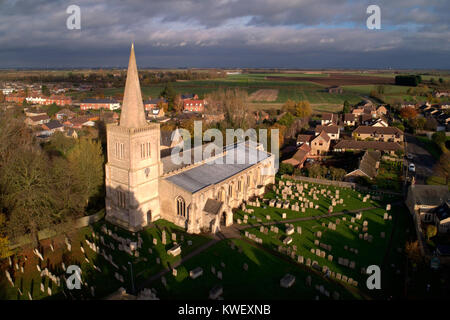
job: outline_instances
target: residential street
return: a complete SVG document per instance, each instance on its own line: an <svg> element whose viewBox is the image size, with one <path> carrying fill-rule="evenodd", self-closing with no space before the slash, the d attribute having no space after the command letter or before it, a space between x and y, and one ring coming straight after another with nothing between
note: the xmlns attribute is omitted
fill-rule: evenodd
<svg viewBox="0 0 450 320"><path fill-rule="evenodd" d="M411 162L415 164L416 170L416 174L415 176L416 180L416 184L425 184L427 179L432 173L432 169L436 161L425 148L422 147L418 139L409 133L405 133L405 138L407 145L407 153L413 154L414 158L412 161L408 161L408 166Z"/></svg>

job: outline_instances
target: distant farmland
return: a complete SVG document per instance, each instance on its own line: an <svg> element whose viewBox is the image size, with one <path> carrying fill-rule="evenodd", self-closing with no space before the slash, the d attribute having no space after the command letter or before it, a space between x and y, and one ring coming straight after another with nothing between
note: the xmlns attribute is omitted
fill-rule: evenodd
<svg viewBox="0 0 450 320"><path fill-rule="evenodd" d="M394 84L394 78L387 77L371 76L360 75L340 74L329 74L329 76L327 77L320 76L316 77L311 76L301 77L272 76L267 76L266 79L270 81L310 81L321 85L330 86L353 85L365 85L369 84L376 85L385 85Z"/></svg>

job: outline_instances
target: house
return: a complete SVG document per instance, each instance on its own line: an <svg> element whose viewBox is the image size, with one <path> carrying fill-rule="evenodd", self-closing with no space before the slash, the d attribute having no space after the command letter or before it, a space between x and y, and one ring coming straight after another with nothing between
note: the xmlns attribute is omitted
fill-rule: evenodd
<svg viewBox="0 0 450 320"><path fill-rule="evenodd" d="M433 219L439 233L446 233L450 231L450 199L447 200L447 201L443 203L439 206L431 211L432 216L433 214Z"/></svg>
<svg viewBox="0 0 450 320"><path fill-rule="evenodd" d="M6 96L5 97L5 101L8 102L13 102L18 104L22 104L25 100L27 98L23 95L17 94L10 94Z"/></svg>
<svg viewBox="0 0 450 320"><path fill-rule="evenodd" d="M160 106L162 104L167 104L168 102L168 100L163 98L157 98L153 99L150 99L144 100L143 104L146 111L149 111Z"/></svg>
<svg viewBox="0 0 450 320"><path fill-rule="evenodd" d="M343 116L343 121L345 126L355 126L357 121L357 115L352 113L345 113Z"/></svg>
<svg viewBox="0 0 450 320"><path fill-rule="evenodd" d="M378 107L376 111L376 112L379 117L381 116L385 116L387 113L388 112L386 107L382 105Z"/></svg>
<svg viewBox="0 0 450 320"><path fill-rule="evenodd" d="M25 108L24 110L25 116L30 117L45 115L47 115L47 113L45 111L38 109L33 110L29 108Z"/></svg>
<svg viewBox="0 0 450 320"><path fill-rule="evenodd" d="M59 111L55 114L57 120L71 119L72 118L76 116L76 113L66 108L63 109Z"/></svg>
<svg viewBox="0 0 450 320"><path fill-rule="evenodd" d="M95 126L95 120L93 120L99 117L83 116L79 116L81 117L78 117L66 120L63 124L68 127L77 129L81 129L84 126L91 126L89 127Z"/></svg>
<svg viewBox="0 0 450 320"><path fill-rule="evenodd" d="M395 127L385 127L363 126L359 126L354 130L352 134L355 139L360 140L372 139L378 141L382 141L403 142L403 132L399 129Z"/></svg>
<svg viewBox="0 0 450 320"><path fill-rule="evenodd" d="M26 101L31 104L46 105L55 104L59 106L70 105L72 104L72 100L71 97L67 97L63 95L53 95L49 97L47 97L41 94L32 94L26 98Z"/></svg>
<svg viewBox="0 0 450 320"><path fill-rule="evenodd" d="M450 96L450 92L446 91L437 91L433 92L433 97L437 97L438 98L442 97L446 97Z"/></svg>
<svg viewBox="0 0 450 320"><path fill-rule="evenodd" d="M315 129L315 134L316 136L320 134L321 132L325 132L330 138L332 140L338 140L340 135L340 130L338 126L336 125L329 125L327 126L317 125Z"/></svg>
<svg viewBox="0 0 450 320"><path fill-rule="evenodd" d="M301 145L305 144L309 146L310 144L310 143L314 137L314 135L308 134L300 134L297 136L297 140L296 144L297 146L301 146Z"/></svg>
<svg viewBox="0 0 450 320"><path fill-rule="evenodd" d="M80 104L80 109L83 110L91 110L89 109L98 110L102 109L113 110L120 109L120 104L117 100L113 99L94 99L90 98L92 99L87 99L83 100Z"/></svg>
<svg viewBox="0 0 450 320"><path fill-rule="evenodd" d="M322 126L333 124L337 124L337 121L338 115L333 113L324 113L326 114L322 114L321 123Z"/></svg>
<svg viewBox="0 0 450 320"><path fill-rule="evenodd" d="M414 184L409 187L407 198L405 203L413 217L416 224L421 222L424 223L437 224L439 232L447 232L450 228L449 204L450 198L450 192L447 186L433 185L420 185Z"/></svg>
<svg viewBox="0 0 450 320"><path fill-rule="evenodd" d="M48 132L53 133L56 131L64 131L64 126L57 120L52 120L44 124L42 124L42 129Z"/></svg>
<svg viewBox="0 0 450 320"><path fill-rule="evenodd" d="M417 103L415 102L407 101L403 101L400 105L401 109L402 108L410 107L415 109L417 105Z"/></svg>
<svg viewBox="0 0 450 320"><path fill-rule="evenodd" d="M290 164L295 167L302 168L305 161L309 155L311 150L311 147L307 144L305 143L300 146L292 157L292 158L284 160L282 163Z"/></svg>
<svg viewBox="0 0 450 320"><path fill-rule="evenodd" d="M363 114L364 113L364 109L362 108L356 108L352 110L352 114L357 115L355 116L359 116Z"/></svg>
<svg viewBox="0 0 450 320"><path fill-rule="evenodd" d="M193 112L204 112L204 100L185 99L184 102L184 111Z"/></svg>
<svg viewBox="0 0 450 320"><path fill-rule="evenodd" d="M78 135L75 129L71 128L70 128L65 132L65 136L68 137L76 139L78 138Z"/></svg>
<svg viewBox="0 0 450 320"><path fill-rule="evenodd" d="M353 181L358 177L366 177L372 179L377 175L381 156L381 151L365 151L364 156L360 159L359 164L357 169L352 171L345 176L345 180L349 181Z"/></svg>
<svg viewBox="0 0 450 320"><path fill-rule="evenodd" d="M165 115L164 109L162 108L153 108L153 109L147 112L147 118L151 119L155 119L164 117Z"/></svg>
<svg viewBox="0 0 450 320"><path fill-rule="evenodd" d="M182 100L197 100L199 98L197 94L182 94L181 97Z"/></svg>
<svg viewBox="0 0 450 320"><path fill-rule="evenodd" d="M46 113L41 115L28 117L25 119L25 123L32 126L41 125L47 123L51 120Z"/></svg>
<svg viewBox="0 0 450 320"><path fill-rule="evenodd" d="M377 119L374 119L370 125L374 127L387 127L389 126L387 120L383 117L381 117Z"/></svg>
<svg viewBox="0 0 450 320"><path fill-rule="evenodd" d="M393 154L397 151L402 150L402 146L395 142L373 141L369 141L347 140L341 140L334 146L333 150L337 152L342 152L356 150L376 150Z"/></svg>
<svg viewBox="0 0 450 320"><path fill-rule="evenodd" d="M342 94L343 92L343 88L339 86L332 86L328 88L327 87L327 92L330 93L335 93Z"/></svg>
<svg viewBox="0 0 450 320"><path fill-rule="evenodd" d="M325 131L321 131L321 133L314 138L311 142L311 155L320 155L324 154L328 152L330 147L330 142L331 140L329 136Z"/></svg>

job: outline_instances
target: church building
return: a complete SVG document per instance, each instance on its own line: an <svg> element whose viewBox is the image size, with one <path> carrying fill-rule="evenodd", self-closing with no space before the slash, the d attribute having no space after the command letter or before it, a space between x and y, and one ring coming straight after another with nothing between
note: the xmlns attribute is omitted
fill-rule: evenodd
<svg viewBox="0 0 450 320"><path fill-rule="evenodd" d="M252 197L263 195L266 185L275 182L274 155L263 150L261 143L240 142L223 147L221 152L191 164L175 164L170 155L162 157L160 124L147 122L141 92L133 44L132 44L128 68L121 114L119 124L113 123L107 125L107 163L105 168L106 190L106 220L130 231L139 231L155 220L164 219L186 229L188 233L217 232L221 227L233 224L233 210ZM246 160L231 163L227 160L230 155ZM182 151L192 159L195 148ZM256 161L250 161L252 155L257 155Z"/></svg>

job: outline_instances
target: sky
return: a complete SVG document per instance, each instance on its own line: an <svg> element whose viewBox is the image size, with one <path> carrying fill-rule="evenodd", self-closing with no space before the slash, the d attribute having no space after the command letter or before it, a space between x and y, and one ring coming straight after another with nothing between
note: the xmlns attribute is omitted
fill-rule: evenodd
<svg viewBox="0 0 450 320"><path fill-rule="evenodd" d="M127 65L130 46L134 40L138 67L143 68L214 68L289 68L312 69L342 68L411 69L450 69L450 25L448 17L450 10L450 0L358 0L112 0L103 1L69 0L0 0L0 68L32 68L123 67ZM371 14L366 12L368 5L378 5L381 13L381 29L367 29L366 21ZM67 9L71 4L80 7L80 29L67 29L67 20L73 21Z"/></svg>

